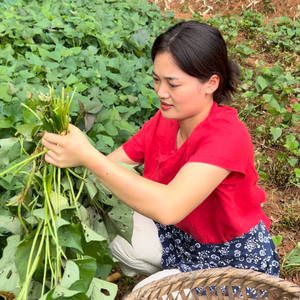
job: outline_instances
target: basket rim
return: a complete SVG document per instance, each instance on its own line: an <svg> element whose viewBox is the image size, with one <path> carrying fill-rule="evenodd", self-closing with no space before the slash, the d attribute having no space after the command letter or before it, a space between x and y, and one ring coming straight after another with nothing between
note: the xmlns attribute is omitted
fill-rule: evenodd
<svg viewBox="0 0 300 300"><path fill-rule="evenodd" d="M144 294L149 294L155 291L168 285L172 285L181 282L183 283L195 280L200 279L206 278L207 280L215 278L219 278L238 279L242 279L246 282L252 282L260 284L264 284L274 288L282 291L286 294L290 294L292 297L300 300L300 286L278 277L253 270L247 269L239 269L232 267L224 267L220 268L211 268L199 270L188 272L184 272L168 276L155 281L149 283L135 291L124 297L124 300L139 299L148 299L142 297L146 295Z"/></svg>

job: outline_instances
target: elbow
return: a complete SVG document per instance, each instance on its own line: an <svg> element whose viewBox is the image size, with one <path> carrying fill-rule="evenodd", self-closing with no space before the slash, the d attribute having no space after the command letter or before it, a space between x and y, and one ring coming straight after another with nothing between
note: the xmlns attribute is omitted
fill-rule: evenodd
<svg viewBox="0 0 300 300"><path fill-rule="evenodd" d="M167 213L157 216L156 221L165 226L174 225L178 223L184 219L186 217L175 213L170 212L168 213Z"/></svg>
<svg viewBox="0 0 300 300"><path fill-rule="evenodd" d="M184 219L189 213L188 206L182 203L182 197L175 193L169 189L166 189L166 193L160 193L157 198L157 205L154 206L153 209L154 220L160 223L165 226L173 225L178 223Z"/></svg>

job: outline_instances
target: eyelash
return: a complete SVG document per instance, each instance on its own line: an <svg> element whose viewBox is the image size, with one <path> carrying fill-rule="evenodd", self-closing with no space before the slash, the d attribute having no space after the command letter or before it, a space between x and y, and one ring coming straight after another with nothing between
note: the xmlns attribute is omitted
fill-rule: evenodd
<svg viewBox="0 0 300 300"><path fill-rule="evenodd" d="M168 83L171 88L175 88L179 86L180 85L173 85L169 83ZM158 79L153 77L153 81L156 83L160 80Z"/></svg>
<svg viewBox="0 0 300 300"><path fill-rule="evenodd" d="M169 83L169 84L170 87L175 88L179 86L177 85L173 85Z"/></svg>

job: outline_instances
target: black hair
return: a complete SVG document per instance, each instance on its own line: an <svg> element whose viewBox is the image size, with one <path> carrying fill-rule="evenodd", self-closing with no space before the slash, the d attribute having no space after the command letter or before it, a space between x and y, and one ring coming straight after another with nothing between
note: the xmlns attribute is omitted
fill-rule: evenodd
<svg viewBox="0 0 300 300"><path fill-rule="evenodd" d="M227 50L226 44L219 30L207 24L195 21L185 21L177 24L169 29L164 33L158 36L154 42L151 55L154 63L155 56L167 52L171 54L177 66L188 75L198 78L202 82L206 82L210 79L212 75L217 75L220 79L219 88L213 93L213 100L218 103L230 100L233 93L237 91L237 87L240 81L240 71L238 65L234 62L229 60Z"/></svg>

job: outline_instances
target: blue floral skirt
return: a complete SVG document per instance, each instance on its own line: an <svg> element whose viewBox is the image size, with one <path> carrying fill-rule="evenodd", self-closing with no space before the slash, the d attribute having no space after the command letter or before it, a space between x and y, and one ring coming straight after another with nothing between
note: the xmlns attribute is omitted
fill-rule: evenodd
<svg viewBox="0 0 300 300"><path fill-rule="evenodd" d="M159 237L163 248L162 263L163 269L168 269L177 268L182 272L188 272L201 269L223 267L233 267L243 269L250 269L279 277L280 273L280 267L278 255L271 237L262 220L259 224L252 228L249 232L244 234L240 237L235 238L225 243L217 244L203 244L198 242L190 235L172 225L168 226L161 225L160 223L155 222L158 229Z"/></svg>

